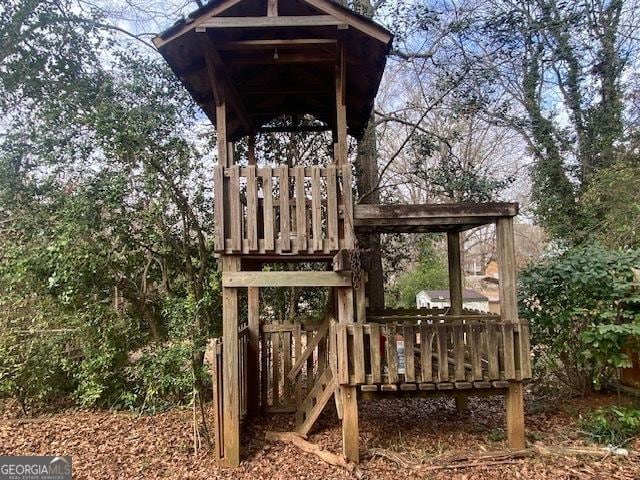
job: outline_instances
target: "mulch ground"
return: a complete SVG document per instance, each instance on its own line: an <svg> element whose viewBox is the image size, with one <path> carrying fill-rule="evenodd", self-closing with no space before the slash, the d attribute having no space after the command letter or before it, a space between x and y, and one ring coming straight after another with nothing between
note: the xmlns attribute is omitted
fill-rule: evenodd
<svg viewBox="0 0 640 480"><path fill-rule="evenodd" d="M293 446L264 441L266 430L293 430L292 416L282 415L267 416L251 423L243 434L243 462L237 469L219 469L209 453L203 450L194 455L191 409L178 409L162 414L139 416L130 413L69 410L32 419L13 419L14 411L5 404L0 422L0 455L72 455L74 479L208 479L213 478L340 479L353 477L345 470L327 465L315 456L303 453ZM445 454L500 450L506 448L504 437L504 404L497 398L470 399L470 414L458 417L452 399L403 399L362 402L360 406L360 449L380 448L399 453L414 461L427 463ZM513 460L512 463L452 470L406 470L386 458L375 457L363 460L361 467L367 478L403 480L407 478L460 479L574 479L591 478L640 479L640 459L634 452L640 451L640 441L634 440L627 446L633 453L627 457L609 457L603 460L585 457L539 457ZM577 446L587 445L577 423L580 414L601 405L629 401L616 395L599 395L588 398L562 402L527 399L527 439L529 443L541 442L546 445ZM308 440L336 453L341 451L341 428L332 408L326 410Z"/></svg>

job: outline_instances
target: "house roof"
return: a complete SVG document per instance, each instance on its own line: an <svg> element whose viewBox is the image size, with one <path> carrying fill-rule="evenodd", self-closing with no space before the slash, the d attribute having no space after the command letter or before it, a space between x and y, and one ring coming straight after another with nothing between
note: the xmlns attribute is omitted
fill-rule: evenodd
<svg viewBox="0 0 640 480"><path fill-rule="evenodd" d="M154 39L154 44L183 84L215 125L216 119L216 104L214 92L222 88L230 99L227 117L227 136L233 141L256 130L281 115L311 115L335 129L335 74L338 43L344 46L346 57L346 88L347 126L349 134L357 138L362 135L369 119L391 44L392 34L382 26L331 0L279 0L277 16L267 16L265 0L213 0L177 22ZM210 68L211 58L216 62L215 71Z"/></svg>
<svg viewBox="0 0 640 480"><path fill-rule="evenodd" d="M450 300L450 294L449 290L422 290L417 294L423 294L427 295L430 299L435 300ZM488 301L488 297L477 291L473 289L463 289L463 300L473 300Z"/></svg>

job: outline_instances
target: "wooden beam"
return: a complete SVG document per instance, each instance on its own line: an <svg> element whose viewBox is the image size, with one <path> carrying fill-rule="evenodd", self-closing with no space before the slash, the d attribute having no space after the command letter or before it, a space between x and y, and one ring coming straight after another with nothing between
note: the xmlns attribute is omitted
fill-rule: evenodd
<svg viewBox="0 0 640 480"><path fill-rule="evenodd" d="M249 336L248 349L248 366L247 393L248 413L253 416L258 414L260 409L260 393L259 389L260 375L259 343L260 339L259 296L259 288L252 287L248 289L248 332Z"/></svg>
<svg viewBox="0 0 640 480"><path fill-rule="evenodd" d="M353 14L349 10L336 5L332 2L324 0L302 0L302 1L331 16L368 35L385 44L389 44L392 38L391 34L383 28L372 21L366 20Z"/></svg>
<svg viewBox="0 0 640 480"><path fill-rule="evenodd" d="M233 83L229 77L225 72L225 67L213 43L206 32L200 34L201 42L205 50L209 52L205 60L212 63L215 71L217 73L216 78L224 90L225 94L225 99L229 102L245 128L248 134L252 133L254 129L251 119Z"/></svg>
<svg viewBox="0 0 640 480"><path fill-rule="evenodd" d="M516 322L518 318L516 269L514 239L513 222L513 218L502 218L497 220L496 225L496 246L499 275L499 290L500 298L501 316L504 322Z"/></svg>
<svg viewBox="0 0 640 480"><path fill-rule="evenodd" d="M449 232L447 235L448 259L448 267L449 283L450 299L451 315L462 315L463 304L462 283L461 255L460 240L460 232Z"/></svg>
<svg viewBox="0 0 640 480"><path fill-rule="evenodd" d="M322 132L327 131L331 129L331 127L324 125L311 125L307 126L301 125L303 126L287 126L265 127L261 127L256 130L260 133L271 133L288 132L286 133L295 132Z"/></svg>
<svg viewBox="0 0 640 480"><path fill-rule="evenodd" d="M338 49L336 58L335 77L335 100L336 122L337 145L335 153L335 163L339 165L347 163L347 119L345 99L346 97L346 54L344 42L341 40L338 45Z"/></svg>
<svg viewBox="0 0 640 480"><path fill-rule="evenodd" d="M228 466L237 466L240 462L240 418L239 381L238 328L238 290L231 288L223 288L222 294L223 308L223 412L224 448L224 463ZM240 269L240 257L222 256L222 263L223 275L227 272L232 272Z"/></svg>
<svg viewBox="0 0 640 480"><path fill-rule="evenodd" d="M167 35L159 35L153 38L154 46L158 49L162 48L165 45L175 39L192 30L200 24L210 18L220 14L244 0L227 0L208 10L207 15L193 21L190 17L180 28L176 29Z"/></svg>
<svg viewBox="0 0 640 480"><path fill-rule="evenodd" d="M482 204L470 203L435 204L396 204L392 205L372 204L363 204L355 206L356 210L355 212L356 220L361 219L399 218L406 219L439 218L472 217L486 217L490 218L501 217L512 217L518 214L518 203L499 203L483 203Z"/></svg>
<svg viewBox="0 0 640 480"><path fill-rule="evenodd" d="M222 285L227 288L236 287L347 287L351 287L351 272L302 271L273 271L271 272L223 272Z"/></svg>
<svg viewBox="0 0 640 480"><path fill-rule="evenodd" d="M524 406L522 386L522 382L515 382L511 381L508 386L505 402L506 408L507 440L510 450L521 450L525 448L525 433Z"/></svg>
<svg viewBox="0 0 640 480"><path fill-rule="evenodd" d="M283 16L261 17L217 17L208 19L201 23L196 28L196 32L203 32L207 29L246 28L252 29L257 28L319 27L330 26L338 26L345 25L345 22L330 15L314 15L312 16Z"/></svg>
<svg viewBox="0 0 640 480"><path fill-rule="evenodd" d="M301 39L277 39L255 40L242 40L218 43L217 47L219 51L252 50L257 50L262 49L271 50L275 48L285 48L290 49L305 48L311 46L335 46L338 41L334 39L316 38L309 38Z"/></svg>
<svg viewBox="0 0 640 480"><path fill-rule="evenodd" d="M333 63L335 56L331 53L325 52L317 50L312 52L311 51L299 52L280 52L276 55L274 51L264 51L263 50L253 53L233 56L232 63L235 65L271 65L323 63Z"/></svg>

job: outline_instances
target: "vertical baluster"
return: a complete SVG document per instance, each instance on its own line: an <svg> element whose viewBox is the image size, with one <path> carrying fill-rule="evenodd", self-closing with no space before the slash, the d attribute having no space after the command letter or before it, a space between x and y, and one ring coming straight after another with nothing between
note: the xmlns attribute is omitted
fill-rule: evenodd
<svg viewBox="0 0 640 480"><path fill-rule="evenodd" d="M230 192L230 196L229 200L230 204L230 212L231 244L232 251L241 253L242 247L242 236L243 216L240 199L240 193L239 166L235 165L229 168L230 174L229 188Z"/></svg>
<svg viewBox="0 0 640 480"><path fill-rule="evenodd" d="M336 251L339 249L338 242L338 206L337 202L338 198L337 187L336 168L334 165L330 165L326 168L327 188L327 233L329 250Z"/></svg>
<svg viewBox="0 0 640 480"><path fill-rule="evenodd" d="M323 247L322 222L321 197L321 192L320 167L314 165L311 169L312 206L312 218L313 240L313 251L322 251Z"/></svg>
<svg viewBox="0 0 640 480"><path fill-rule="evenodd" d="M415 336L414 325L408 324L403 325L403 332L405 352L405 382L416 382L415 373L415 351L414 353Z"/></svg>
<svg viewBox="0 0 640 480"><path fill-rule="evenodd" d="M214 167L215 206L215 219L216 223L215 250L221 252L225 250L224 209L225 196L224 193L224 167L221 165Z"/></svg>
<svg viewBox="0 0 640 480"><path fill-rule="evenodd" d="M359 324L354 324L353 327L354 334L353 335L354 357L354 369L355 383L360 384L365 384L364 349L364 342L363 325Z"/></svg>
<svg viewBox="0 0 640 480"><path fill-rule="evenodd" d="M421 382L430 382L433 380L432 369L432 343L434 334L435 334L433 325L427 324L424 319L423 322L420 326L420 341L421 363Z"/></svg>
<svg viewBox="0 0 640 480"><path fill-rule="evenodd" d="M275 248L274 221L273 194L273 171L271 167L262 168L263 174L263 207L264 229L264 236L265 252L273 252Z"/></svg>
<svg viewBox="0 0 640 480"><path fill-rule="evenodd" d="M256 168L255 166L247 166L247 229L248 245L249 251L254 251L258 250L258 222L257 191Z"/></svg>
<svg viewBox="0 0 640 480"><path fill-rule="evenodd" d="M290 211L289 186L289 175L287 166L281 166L280 170L280 241L281 251L290 251L291 247L290 230L290 219L291 215Z"/></svg>
<svg viewBox="0 0 640 480"><path fill-rule="evenodd" d="M449 382L448 352L448 327L446 323L440 323L436 325L437 332L438 350L438 382Z"/></svg>
<svg viewBox="0 0 640 480"><path fill-rule="evenodd" d="M370 324L370 357L372 377L372 383L377 384L381 383L381 373L382 357L380 349L380 326L377 324Z"/></svg>
<svg viewBox="0 0 640 480"><path fill-rule="evenodd" d="M397 342L396 335L397 329L395 324L389 324L385 326L386 338L386 350L387 356L388 378L388 383L391 384L399 383L397 350Z"/></svg>
<svg viewBox="0 0 640 480"><path fill-rule="evenodd" d="M299 251L303 251L307 250L307 229L306 206L305 183L304 167L299 166L294 168L295 174L295 187L296 209L296 230L298 249Z"/></svg>

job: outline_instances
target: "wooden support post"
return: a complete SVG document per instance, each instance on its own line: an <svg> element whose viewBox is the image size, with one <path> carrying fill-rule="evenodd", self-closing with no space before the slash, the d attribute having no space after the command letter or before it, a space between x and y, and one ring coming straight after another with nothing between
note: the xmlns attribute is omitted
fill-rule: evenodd
<svg viewBox="0 0 640 480"><path fill-rule="evenodd" d="M218 164L228 168L227 153L228 155L227 144L227 133L226 110L226 103L223 98L220 104L216 106L216 122L217 142Z"/></svg>
<svg viewBox="0 0 640 480"><path fill-rule="evenodd" d="M506 413L507 439L509 448L513 450L521 450L525 448L525 434L524 407L522 386L522 382L514 381L510 381L506 396Z"/></svg>
<svg viewBox="0 0 640 480"><path fill-rule="evenodd" d="M449 280L450 302L451 308L450 315L461 315L463 307L462 284L462 274L460 248L460 232L447 232L448 259Z"/></svg>
<svg viewBox="0 0 640 480"><path fill-rule="evenodd" d="M238 466L240 461L240 424L239 375L238 336L238 293L236 288L223 288L223 383L223 398L224 412L223 416L225 465L230 466ZM238 271L240 267L240 257L222 256L222 271Z"/></svg>
<svg viewBox="0 0 640 480"><path fill-rule="evenodd" d="M468 413L468 396L461 394L457 394L455 397L455 401L457 413L460 415L464 415Z"/></svg>
<svg viewBox="0 0 640 480"><path fill-rule="evenodd" d="M248 290L248 326L249 330L248 357L248 380L247 378L248 411L250 415L257 415L260 408L260 397L259 393L260 371L259 346L260 340L259 295L259 287L250 287Z"/></svg>
<svg viewBox="0 0 640 480"><path fill-rule="evenodd" d="M516 271L513 224L513 217L504 217L498 219L496 223L496 245L498 261L499 275L500 304L502 321L506 323L516 323L518 318L516 280ZM516 450L525 449L524 407L522 385L520 381L510 381L506 396L506 412L507 434L509 448ZM514 331L514 347L519 341L519 335Z"/></svg>
<svg viewBox="0 0 640 480"><path fill-rule="evenodd" d="M346 55L344 42L340 40L337 46L337 53L335 75L335 93L336 115L336 135L337 144L335 147L335 156L334 161L338 164L343 164L347 162L347 133L346 110L345 98L346 96Z"/></svg>
<svg viewBox="0 0 640 480"><path fill-rule="evenodd" d="M518 317L515 254L513 224L513 220L510 216L503 218L499 218L496 223L496 246L498 262L499 278L499 290L502 322L516 322Z"/></svg>
<svg viewBox="0 0 640 480"><path fill-rule="evenodd" d="M343 416L342 422L343 430L343 452L345 457L350 461L357 463L359 462L359 436L358 415L357 386L342 386L341 389Z"/></svg>
<svg viewBox="0 0 640 480"><path fill-rule="evenodd" d="M340 395L342 402L342 409L343 451L346 458L351 461L355 462L359 462L359 436L358 419L357 386L340 386ZM354 324L353 296L353 291L351 287L337 287L338 311L338 320L340 324ZM348 365L348 360L339 358L338 361L339 368L344 368L344 364Z"/></svg>

